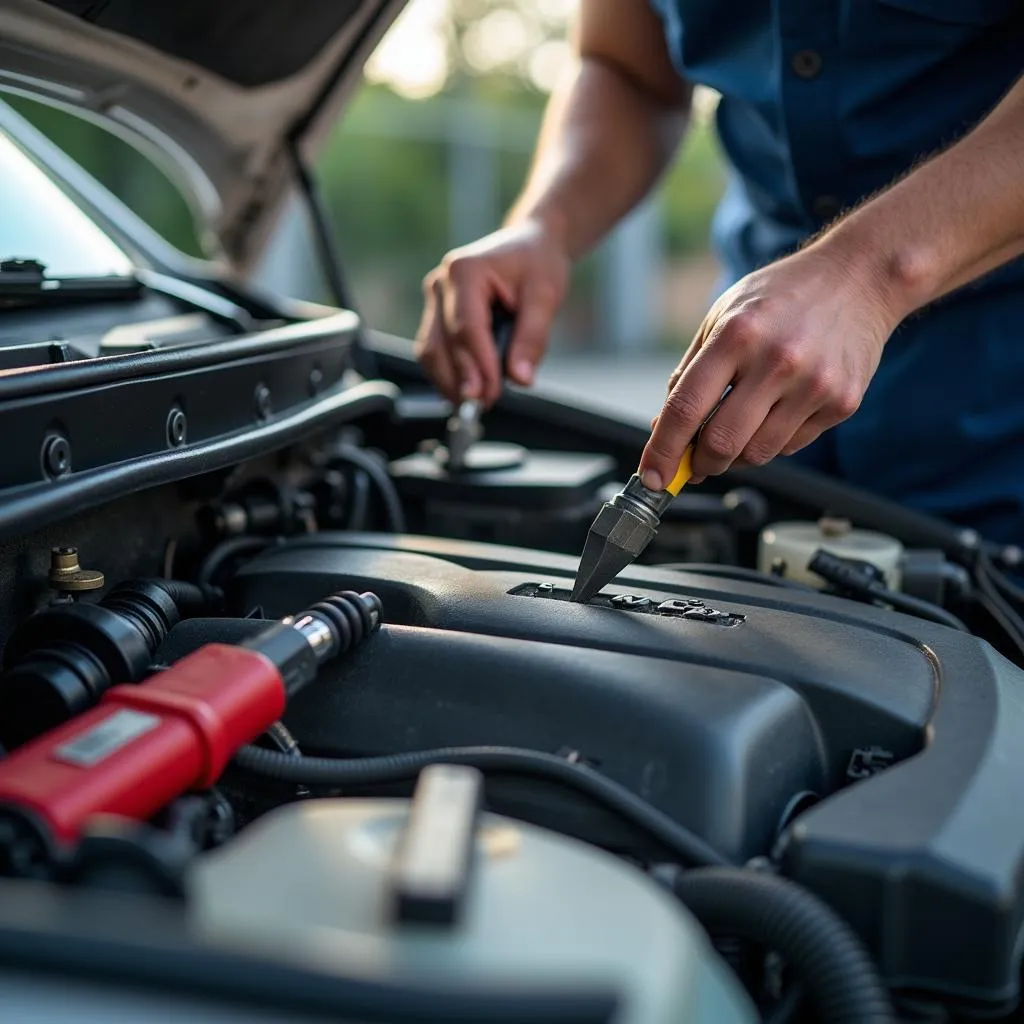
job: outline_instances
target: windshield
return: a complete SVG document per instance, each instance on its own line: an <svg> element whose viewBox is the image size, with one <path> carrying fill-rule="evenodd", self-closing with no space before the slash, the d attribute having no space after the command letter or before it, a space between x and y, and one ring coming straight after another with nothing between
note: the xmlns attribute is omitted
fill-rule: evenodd
<svg viewBox="0 0 1024 1024"><path fill-rule="evenodd" d="M0 260L20 258L37 260L44 264L48 277L96 277L112 275L125 276L132 274L133 267L126 255L30 160L4 134L0 133Z"/></svg>

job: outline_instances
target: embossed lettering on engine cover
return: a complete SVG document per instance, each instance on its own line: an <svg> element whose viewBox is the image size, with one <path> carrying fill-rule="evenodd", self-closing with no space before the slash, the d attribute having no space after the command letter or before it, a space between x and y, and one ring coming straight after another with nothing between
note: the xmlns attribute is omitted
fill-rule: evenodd
<svg viewBox="0 0 1024 1024"><path fill-rule="evenodd" d="M745 621L745 615L710 608L704 601L694 598L677 598L659 602L643 596L625 593L612 594L600 593L587 603L594 606L635 613L681 618L688 621L701 622L722 627L737 627ZM548 583L527 582L508 592L510 596L521 596L565 602L569 602L571 590Z"/></svg>

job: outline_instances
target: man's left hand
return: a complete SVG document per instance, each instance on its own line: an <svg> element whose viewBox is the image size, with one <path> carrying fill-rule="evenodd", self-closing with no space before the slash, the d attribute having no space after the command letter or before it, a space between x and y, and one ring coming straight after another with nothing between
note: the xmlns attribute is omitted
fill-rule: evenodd
<svg viewBox="0 0 1024 1024"><path fill-rule="evenodd" d="M901 317L892 311L885 295L885 283L866 259L858 260L855 253L836 253L827 246L813 246L745 277L714 304L669 382L669 393L639 464L646 485L658 491L672 478L686 449L708 416L693 456L694 482L727 470L736 461L761 466L780 454L793 454L856 411L877 368L885 344ZM729 385L733 388L717 410L716 405Z"/></svg>

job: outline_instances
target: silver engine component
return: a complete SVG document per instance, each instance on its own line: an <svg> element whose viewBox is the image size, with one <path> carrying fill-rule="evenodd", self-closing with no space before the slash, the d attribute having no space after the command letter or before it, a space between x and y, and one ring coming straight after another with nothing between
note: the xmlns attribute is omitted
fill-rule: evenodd
<svg viewBox="0 0 1024 1024"><path fill-rule="evenodd" d="M461 911L454 921L403 921L395 912L394 888L410 825L410 800L323 799L287 805L256 821L229 845L198 860L191 871L189 905L197 926L208 935L332 969L332 963L381 983L418 983L496 992L618 990L619 1008L614 1024L751 1024L758 1018L750 1001L684 907L644 875L606 852L551 832L492 815L480 815L470 855L472 863Z"/></svg>

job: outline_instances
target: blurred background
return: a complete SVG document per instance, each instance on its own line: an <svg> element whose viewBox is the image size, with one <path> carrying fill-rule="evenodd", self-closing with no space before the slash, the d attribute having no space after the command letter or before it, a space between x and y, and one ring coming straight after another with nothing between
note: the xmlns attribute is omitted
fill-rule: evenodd
<svg viewBox="0 0 1024 1024"><path fill-rule="evenodd" d="M547 94L571 63L567 34L577 0L412 0L368 63L366 82L322 153L317 168L358 308L372 328L406 337L414 335L419 318L421 279L448 249L494 230L524 180ZM716 95L698 89L691 132L682 154L654 197L627 220L601 248L579 266L540 380L551 386L644 414L656 412L668 374L703 317L718 273L708 247L709 223L723 186L722 167L712 128ZM12 98L11 102L177 247L199 256L200 248L188 206L172 184L147 159L101 129L55 110ZM307 298L323 298L303 230L287 231L284 250L277 253L273 278L292 294Z"/></svg>

